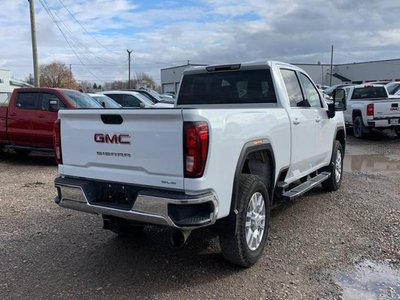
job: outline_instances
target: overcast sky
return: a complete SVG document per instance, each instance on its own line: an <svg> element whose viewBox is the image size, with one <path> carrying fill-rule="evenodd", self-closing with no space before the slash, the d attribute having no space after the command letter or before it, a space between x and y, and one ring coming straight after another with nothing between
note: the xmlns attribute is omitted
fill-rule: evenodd
<svg viewBox="0 0 400 300"><path fill-rule="evenodd" d="M76 79L94 82L110 81L116 79L127 79L127 49L133 50L132 71L150 73L158 83L161 68L186 64L188 59L192 63L221 63L268 59L299 63L330 63L330 45L334 44L334 63L354 62L396 58L400 58L400 0L394 0L330 0L191 0L183 1L133 0L35 0L35 5L39 60L40 65L57 60L71 66ZM23 79L33 72L28 0L2 0L0 14L0 33L1 41L0 68L10 70L15 78Z"/></svg>

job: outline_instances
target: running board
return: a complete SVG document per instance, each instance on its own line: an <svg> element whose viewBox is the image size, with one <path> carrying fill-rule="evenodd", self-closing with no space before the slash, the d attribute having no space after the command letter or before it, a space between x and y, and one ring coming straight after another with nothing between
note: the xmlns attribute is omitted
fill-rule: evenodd
<svg viewBox="0 0 400 300"><path fill-rule="evenodd" d="M290 190L284 192L282 196L283 200L291 201L308 191L310 190L317 185L321 183L327 179L331 176L331 172L322 172L316 176L297 186Z"/></svg>

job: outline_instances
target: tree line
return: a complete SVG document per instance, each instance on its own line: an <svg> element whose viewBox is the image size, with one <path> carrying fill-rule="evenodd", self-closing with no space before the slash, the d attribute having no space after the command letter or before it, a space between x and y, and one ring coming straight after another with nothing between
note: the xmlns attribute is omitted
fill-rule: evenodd
<svg viewBox="0 0 400 300"><path fill-rule="evenodd" d="M54 62L49 64L40 65L39 69L40 75L40 86L42 87L63 88L79 90L83 92L94 92L104 90L128 89L129 85L128 80L116 80L100 84L90 81L77 81L72 73L65 63L58 62ZM159 87L151 76L146 73L137 73L135 79L131 80L131 88L135 89L143 87L159 90ZM34 79L31 73L25 80L27 83L34 84Z"/></svg>

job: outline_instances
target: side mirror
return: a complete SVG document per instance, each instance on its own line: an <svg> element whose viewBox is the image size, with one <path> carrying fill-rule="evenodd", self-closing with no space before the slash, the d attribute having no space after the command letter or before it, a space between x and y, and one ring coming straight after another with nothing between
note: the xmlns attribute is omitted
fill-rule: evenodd
<svg viewBox="0 0 400 300"><path fill-rule="evenodd" d="M49 101L49 111L54 112L59 112L57 111L61 108L60 107L59 99L55 98L51 98L47 101Z"/></svg>
<svg viewBox="0 0 400 300"><path fill-rule="evenodd" d="M139 107L141 108L145 108L145 104L142 103L141 102Z"/></svg>
<svg viewBox="0 0 400 300"><path fill-rule="evenodd" d="M103 108L106 108L106 104L103 100L101 103L101 104Z"/></svg>
<svg viewBox="0 0 400 300"><path fill-rule="evenodd" d="M333 97L334 107L336 111L345 111L347 107L346 102L346 94L344 89L336 89L333 94Z"/></svg>

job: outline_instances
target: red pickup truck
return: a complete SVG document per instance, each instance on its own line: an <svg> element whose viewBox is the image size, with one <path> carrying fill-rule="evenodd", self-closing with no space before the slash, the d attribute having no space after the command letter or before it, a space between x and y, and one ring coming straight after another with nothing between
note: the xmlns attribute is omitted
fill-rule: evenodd
<svg viewBox="0 0 400 300"><path fill-rule="evenodd" d="M88 108L102 108L97 102L87 95L74 90L49 88L20 88L14 90L10 97L4 98L0 102L0 147L8 147L13 148L18 154L28 154L31 150L49 151L53 151L53 126L58 117L58 109Z"/></svg>

